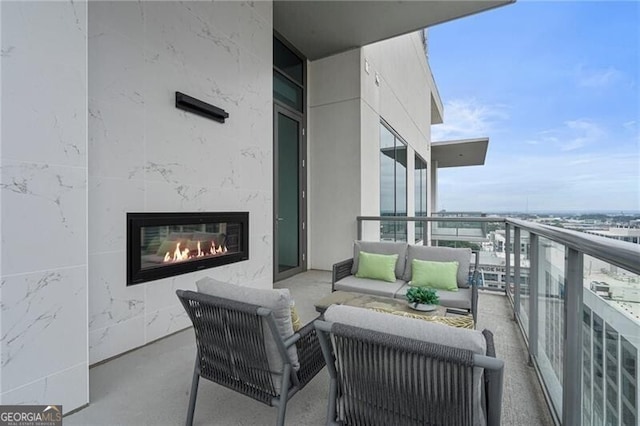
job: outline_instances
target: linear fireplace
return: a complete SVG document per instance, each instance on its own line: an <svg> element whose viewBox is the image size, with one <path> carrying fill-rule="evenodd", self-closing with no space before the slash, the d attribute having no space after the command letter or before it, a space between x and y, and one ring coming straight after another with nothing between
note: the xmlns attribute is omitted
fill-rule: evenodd
<svg viewBox="0 0 640 426"><path fill-rule="evenodd" d="M197 212L195 213L127 213L127 285L133 285L149 281L249 259L248 246L248 236L249 216L248 212Z"/></svg>

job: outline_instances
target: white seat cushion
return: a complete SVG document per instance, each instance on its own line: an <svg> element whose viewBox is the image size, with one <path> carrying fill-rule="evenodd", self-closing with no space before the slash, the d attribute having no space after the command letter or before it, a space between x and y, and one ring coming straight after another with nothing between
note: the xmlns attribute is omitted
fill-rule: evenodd
<svg viewBox="0 0 640 426"><path fill-rule="evenodd" d="M401 280L397 280L393 283L365 278L358 278L352 275L350 275L338 281L334 284L334 289L339 290L353 292L370 294L379 296L394 297L397 291L401 289L405 284L405 282Z"/></svg>

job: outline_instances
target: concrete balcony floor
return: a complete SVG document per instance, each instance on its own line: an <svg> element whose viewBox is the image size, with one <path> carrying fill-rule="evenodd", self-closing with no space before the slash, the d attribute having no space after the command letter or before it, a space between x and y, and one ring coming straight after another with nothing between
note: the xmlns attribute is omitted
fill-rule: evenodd
<svg viewBox="0 0 640 426"><path fill-rule="evenodd" d="M90 406L64 418L65 425L178 425L185 422L195 354L195 340L191 328L94 367L90 371ZM509 301L502 295L482 292L479 298L479 312L478 329L487 328L494 332L497 356L505 360L505 380L502 417L502 425L551 425L552 422L533 368L528 366L526 347L512 316ZM276 409L263 404L205 380L200 380L194 423L200 425L271 425L275 423ZM321 425L325 423L328 375L324 369L305 388L292 398L288 405L286 420L287 425ZM309 271L278 283L276 287L289 288L296 302L303 323L315 318L314 302L330 292L331 273L324 271Z"/></svg>

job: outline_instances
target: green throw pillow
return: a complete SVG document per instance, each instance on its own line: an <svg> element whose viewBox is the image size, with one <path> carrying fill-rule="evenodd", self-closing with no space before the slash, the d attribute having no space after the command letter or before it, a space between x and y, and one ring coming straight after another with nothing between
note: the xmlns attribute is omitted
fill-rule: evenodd
<svg viewBox="0 0 640 426"><path fill-rule="evenodd" d="M451 262L444 262L426 261L413 259L412 264L412 280L410 285L420 287L427 287L439 290L458 291L457 282L457 275L459 264L457 261Z"/></svg>
<svg viewBox="0 0 640 426"><path fill-rule="evenodd" d="M359 278L366 278L394 282L396 281L395 270L395 266L398 258L398 254L388 255L376 254L359 251L358 269L355 276Z"/></svg>

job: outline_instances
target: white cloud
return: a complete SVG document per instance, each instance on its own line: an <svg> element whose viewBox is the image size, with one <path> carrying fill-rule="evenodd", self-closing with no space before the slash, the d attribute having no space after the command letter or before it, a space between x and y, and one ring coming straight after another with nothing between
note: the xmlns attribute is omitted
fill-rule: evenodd
<svg viewBox="0 0 640 426"><path fill-rule="evenodd" d="M496 123L506 120L508 117L504 106L494 105L484 105L474 99L460 99L447 102L444 109L444 123L432 127L432 140L436 141L471 138L486 136L495 128Z"/></svg>
<svg viewBox="0 0 640 426"><path fill-rule="evenodd" d="M577 67L577 78L578 85L583 87L598 88L609 86L618 80L622 75L622 73L613 67L609 67L605 69L586 69L582 66Z"/></svg>
<svg viewBox="0 0 640 426"><path fill-rule="evenodd" d="M526 143L532 145L544 144L557 147L560 151L565 152L574 151L587 146L597 144L604 139L606 133L602 127L593 121L586 119L578 119L564 122L562 126L554 129L549 129L539 132L537 138L527 140Z"/></svg>
<svg viewBox="0 0 640 426"><path fill-rule="evenodd" d="M572 210L640 210L640 165L638 153L632 150L614 154L594 153L588 154L566 153L554 156L509 156L477 168L443 169L439 171L438 190L438 209L446 209L450 211L509 211L542 210L549 211Z"/></svg>

